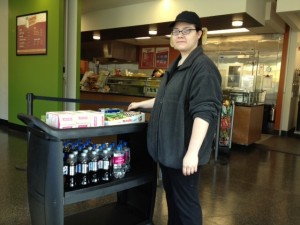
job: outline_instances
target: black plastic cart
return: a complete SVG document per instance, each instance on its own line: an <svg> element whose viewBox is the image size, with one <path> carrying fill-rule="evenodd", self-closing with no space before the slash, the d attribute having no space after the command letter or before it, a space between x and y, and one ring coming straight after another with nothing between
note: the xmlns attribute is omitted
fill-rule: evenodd
<svg viewBox="0 0 300 225"><path fill-rule="evenodd" d="M52 128L34 116L19 113L18 118L27 125L28 133L28 158L27 167L28 199L32 225L90 225L94 224L113 225L153 225L152 219L154 208L156 190L157 172L157 166L149 156L147 152L146 143L146 137L147 123L143 123L123 125L88 128L64 129L64 130ZM90 138L110 135L116 135L118 139L126 140L131 148L131 171L124 178L107 183L71 191L65 191L63 183L63 174L62 170L63 166L63 141L67 139L82 138ZM66 205L104 196L117 192L117 201L103 206L66 217L64 214L64 206Z"/></svg>

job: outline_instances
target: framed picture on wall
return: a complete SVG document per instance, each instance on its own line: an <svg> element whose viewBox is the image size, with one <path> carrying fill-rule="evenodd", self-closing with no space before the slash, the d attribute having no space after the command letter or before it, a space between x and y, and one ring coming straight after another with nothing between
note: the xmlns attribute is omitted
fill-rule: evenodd
<svg viewBox="0 0 300 225"><path fill-rule="evenodd" d="M47 55L47 11L42 11L44 12L39 12L30 14L22 15L16 17L16 55Z"/></svg>
<svg viewBox="0 0 300 225"><path fill-rule="evenodd" d="M154 67L155 53L155 48L142 48L141 66L141 68L152 68Z"/></svg>
<svg viewBox="0 0 300 225"><path fill-rule="evenodd" d="M161 48L156 48L155 63L156 61L155 66L157 68L167 68L169 64L169 47L159 47Z"/></svg>

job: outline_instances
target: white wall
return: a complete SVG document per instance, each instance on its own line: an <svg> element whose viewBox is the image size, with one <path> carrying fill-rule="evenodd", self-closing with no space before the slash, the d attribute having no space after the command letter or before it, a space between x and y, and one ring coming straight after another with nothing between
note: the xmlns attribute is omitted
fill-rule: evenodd
<svg viewBox="0 0 300 225"><path fill-rule="evenodd" d="M0 27L1 31L0 40L0 119L7 120L8 120L8 0L0 0L0 19L1 23Z"/></svg>
<svg viewBox="0 0 300 225"><path fill-rule="evenodd" d="M101 10L90 13L84 14L81 21L81 30L84 31L122 27L156 23L173 21L179 12L186 10L195 11L201 17L205 17L228 14L235 13L247 12L261 23L264 23L264 17L265 1L257 0L210 0L209 2L206 0L171 0L167 1L154 1L136 4L111 9Z"/></svg>
<svg viewBox="0 0 300 225"><path fill-rule="evenodd" d="M300 4L299 0L277 0L277 6L276 11L281 17L289 26L295 30L296 30L300 31Z"/></svg>

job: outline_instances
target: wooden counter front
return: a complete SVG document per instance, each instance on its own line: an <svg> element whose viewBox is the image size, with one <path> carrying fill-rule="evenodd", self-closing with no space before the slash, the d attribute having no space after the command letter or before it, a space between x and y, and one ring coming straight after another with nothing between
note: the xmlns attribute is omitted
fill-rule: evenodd
<svg viewBox="0 0 300 225"><path fill-rule="evenodd" d="M255 106L235 106L234 118L233 127L233 133L232 142L238 144L245 145L249 145L257 141L261 138L261 132L262 128L263 116L264 106L262 105L259 105Z"/></svg>

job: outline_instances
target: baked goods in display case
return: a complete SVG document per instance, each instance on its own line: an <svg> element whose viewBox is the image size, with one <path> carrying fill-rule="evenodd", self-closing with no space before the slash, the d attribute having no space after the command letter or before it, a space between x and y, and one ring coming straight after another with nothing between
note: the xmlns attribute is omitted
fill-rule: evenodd
<svg viewBox="0 0 300 225"><path fill-rule="evenodd" d="M92 71L85 72L85 73L83 76L83 77L80 82L80 90L86 91L105 92L109 92L109 88L106 84L106 81L109 74L109 71L106 71L102 70L104 71L99 71L99 74L96 74Z"/></svg>

